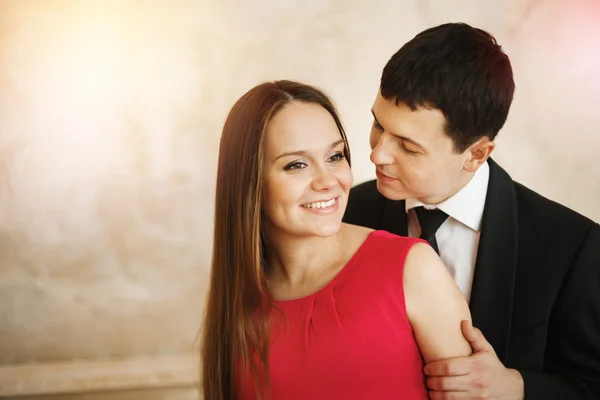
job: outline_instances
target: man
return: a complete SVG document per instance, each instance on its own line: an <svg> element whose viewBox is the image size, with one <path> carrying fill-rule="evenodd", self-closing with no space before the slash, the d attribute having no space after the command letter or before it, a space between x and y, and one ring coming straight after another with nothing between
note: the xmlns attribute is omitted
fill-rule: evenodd
<svg viewBox="0 0 600 400"><path fill-rule="evenodd" d="M514 85L510 61L490 34L464 24L445 24L422 32L393 55L383 70L380 87L372 110L374 117L370 140L377 179L353 187L344 221L426 239L439 254L469 303L475 328L465 322L462 328L473 349L472 356L435 362L424 366L431 399L487 398L500 399L600 399L600 226L584 216L545 198L516 182L489 157L495 147L494 138L505 123L513 97Z"/></svg>

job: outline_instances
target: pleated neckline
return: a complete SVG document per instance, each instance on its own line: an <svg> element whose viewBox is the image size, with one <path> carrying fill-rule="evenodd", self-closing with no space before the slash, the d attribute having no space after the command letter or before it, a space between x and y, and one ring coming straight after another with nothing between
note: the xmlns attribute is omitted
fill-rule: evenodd
<svg viewBox="0 0 600 400"><path fill-rule="evenodd" d="M372 237L377 231L372 231L353 255L346 264L331 281L315 292L301 297L283 300L274 300L274 304L284 305L287 304L297 303L313 299L333 286L343 280L346 275L351 271L354 265L359 264L360 256L368 247L368 245Z"/></svg>

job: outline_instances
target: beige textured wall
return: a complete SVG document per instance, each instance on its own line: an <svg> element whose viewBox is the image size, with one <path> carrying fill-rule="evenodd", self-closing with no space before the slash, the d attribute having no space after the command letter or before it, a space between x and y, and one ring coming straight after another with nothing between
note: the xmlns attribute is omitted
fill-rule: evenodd
<svg viewBox="0 0 600 400"><path fill-rule="evenodd" d="M508 123L499 136L496 159L518 180L596 220L600 220L600 113L596 110L600 100L600 24L600 3L594 0L548 1L518 0L413 0L349 1L340 0L238 1L31 0L4 0L0 2L0 365L187 352L199 328L210 258L215 169L221 124L230 106L246 89L264 80L288 78L316 84L332 94L346 124L353 153L356 183L373 177L368 144L371 108L383 64L402 44L427 27L448 21L464 21L493 32L513 61L518 90ZM169 399L187 399L187 393ZM135 399L155 399L141 394Z"/></svg>

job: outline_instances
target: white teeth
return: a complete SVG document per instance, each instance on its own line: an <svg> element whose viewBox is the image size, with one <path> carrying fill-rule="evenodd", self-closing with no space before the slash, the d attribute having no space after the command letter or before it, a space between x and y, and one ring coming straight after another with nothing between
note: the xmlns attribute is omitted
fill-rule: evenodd
<svg viewBox="0 0 600 400"><path fill-rule="evenodd" d="M304 206L302 207L309 208L326 208L331 206L335 204L336 199L335 198L325 202L316 202L302 205Z"/></svg>

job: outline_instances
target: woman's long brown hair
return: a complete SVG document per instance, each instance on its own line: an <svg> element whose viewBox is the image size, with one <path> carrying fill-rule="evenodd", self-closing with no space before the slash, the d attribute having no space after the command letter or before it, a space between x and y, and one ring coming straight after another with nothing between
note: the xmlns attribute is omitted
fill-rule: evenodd
<svg viewBox="0 0 600 400"><path fill-rule="evenodd" d="M324 107L334 119L345 143L345 156L350 163L349 148L344 130L335 107L324 93L311 86L291 81L277 81L264 83L250 90L235 103L225 122L220 143L215 204L214 237L210 284L202 334L202 380L204 400L227 400L239 398L237 389L242 371L251 371L258 398L269 397L269 338L272 297L265 276L266 248L262 232L263 166L264 138L267 125L273 116L287 104L296 101L315 103Z"/></svg>

